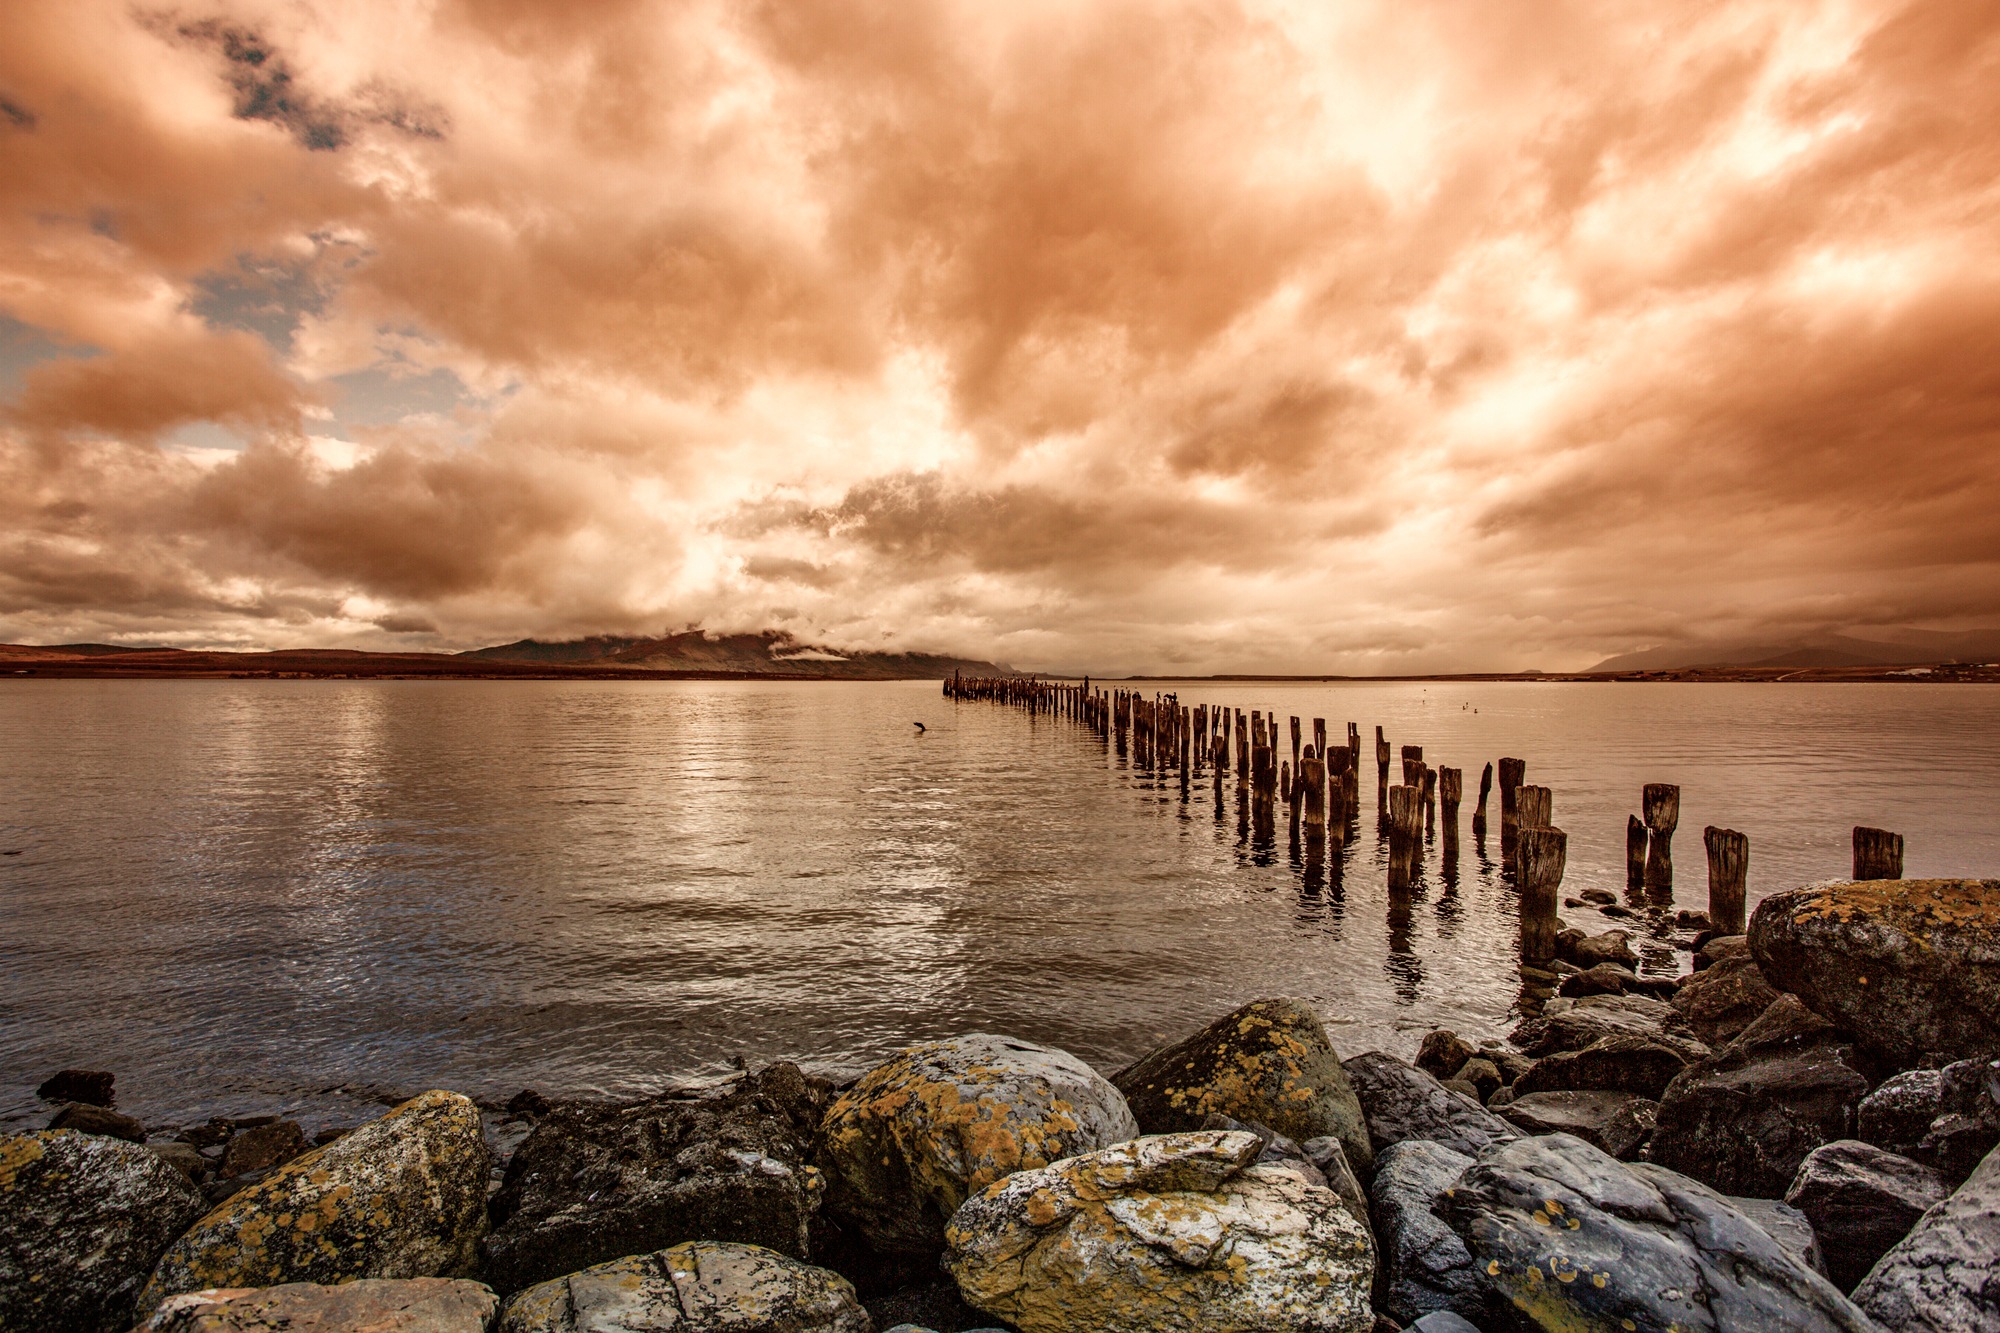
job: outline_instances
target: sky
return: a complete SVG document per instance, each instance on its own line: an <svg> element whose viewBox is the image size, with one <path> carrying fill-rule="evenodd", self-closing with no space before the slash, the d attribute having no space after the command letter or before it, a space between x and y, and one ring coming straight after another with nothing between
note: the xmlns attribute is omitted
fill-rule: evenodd
<svg viewBox="0 0 2000 1333"><path fill-rule="evenodd" d="M955 652L1042 670L1342 672L1567 669L1663 643L2000 625L2000 4L1504 0L1253 3L440 0L153 5L116 0L11 0L0 8L0 640L439 650L524 638L777 629L832 648Z"/></svg>

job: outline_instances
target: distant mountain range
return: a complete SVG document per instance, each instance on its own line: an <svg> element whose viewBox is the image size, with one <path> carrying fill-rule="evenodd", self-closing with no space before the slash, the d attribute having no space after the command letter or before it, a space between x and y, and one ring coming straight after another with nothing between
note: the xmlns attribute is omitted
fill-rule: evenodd
<svg viewBox="0 0 2000 1333"><path fill-rule="evenodd" d="M490 661L559 665L588 665L658 671L691 671L799 675L839 679L942 678L959 671L967 675L1008 675L1011 670L986 661L931 654L871 652L842 653L802 642L781 631L711 636L697 629L656 638L597 636L565 641L522 640L509 644L473 650L457 656Z"/></svg>
<svg viewBox="0 0 2000 1333"><path fill-rule="evenodd" d="M1678 670L1706 667L1822 668L1882 666L1889 667L2000 661L2000 630L1945 632L1911 630L1896 632L1893 638L1878 640L1835 634L1815 635L1785 643L1756 640L1691 642L1614 656L1588 669L1591 673Z"/></svg>

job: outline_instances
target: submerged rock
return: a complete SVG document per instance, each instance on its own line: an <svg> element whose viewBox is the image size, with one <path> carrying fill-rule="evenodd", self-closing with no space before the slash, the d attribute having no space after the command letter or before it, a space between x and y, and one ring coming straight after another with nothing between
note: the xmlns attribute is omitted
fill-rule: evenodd
<svg viewBox="0 0 2000 1333"><path fill-rule="evenodd" d="M630 1103L544 1102L532 1132L516 1147L492 1206L493 1229L482 1244L485 1278L504 1293L635 1252L652 1253L688 1240L738 1241L808 1260L809 1231L824 1189L821 1173L810 1162L814 1132L832 1094L826 1083L806 1078L795 1065L780 1062L709 1098L663 1097Z"/></svg>
<svg viewBox="0 0 2000 1333"><path fill-rule="evenodd" d="M1887 1328L1912 1333L1952 1333L2000 1327L2000 1150L1988 1156L1961 1188L1925 1214L1904 1239L1885 1253L1854 1291L1854 1301Z"/></svg>
<svg viewBox="0 0 2000 1333"><path fill-rule="evenodd" d="M1007 1177L968 1200L949 1223L946 1264L969 1303L1030 1333L1123 1329L1194 1333L1252 1328L1279 1333L1365 1333L1374 1323L1367 1294L1374 1265L1371 1239L1335 1196L1286 1166L1257 1164L1263 1145L1255 1134L1229 1131L1201 1131L1146 1137Z"/></svg>
<svg viewBox="0 0 2000 1333"><path fill-rule="evenodd" d="M130 1325L136 1297L159 1256L203 1211L203 1198L181 1173L144 1147L118 1139L66 1131L41 1131L0 1137L0 1328L37 1333L92 1333Z"/></svg>
<svg viewBox="0 0 2000 1333"><path fill-rule="evenodd" d="M484 1333L491 1327L499 1299L483 1284L463 1280L419 1278L415 1279L366 1279L335 1285L296 1283L258 1289L226 1289L184 1294L169 1298L135 1333Z"/></svg>
<svg viewBox="0 0 2000 1333"><path fill-rule="evenodd" d="M1827 1259L1829 1277L1844 1291L1851 1291L1888 1250L1903 1239L1927 1210L1945 1199L1950 1191L1943 1178L1933 1168L1851 1138L1824 1145L1807 1156L1784 1198L1807 1216L1817 1234L1828 1238Z"/></svg>
<svg viewBox="0 0 2000 1333"><path fill-rule="evenodd" d="M463 1095L432 1090L328 1145L299 1157L211 1211L165 1252L140 1298L140 1309L150 1311L170 1295L212 1288L271 1286L298 1282L337 1283L353 1279L458 1276L471 1272L486 1219L487 1154L477 1108Z"/></svg>
<svg viewBox="0 0 2000 1333"><path fill-rule="evenodd" d="M827 1203L879 1250L893 1254L931 1255L943 1246L944 1225L966 1198L1004 1176L1132 1138L1139 1130L1121 1093L1082 1061L1066 1052L1007 1037L975 1034L908 1048L862 1077L833 1103L823 1122L820 1152L828 1189Z"/></svg>
<svg viewBox="0 0 2000 1333"><path fill-rule="evenodd" d="M498 1333L871 1333L873 1324L844 1277L758 1246L726 1242L693 1241L653 1253L624 1257L533 1286L509 1298L501 1314Z"/></svg>
<svg viewBox="0 0 2000 1333"><path fill-rule="evenodd" d="M1378 1152L1393 1144L1410 1139L1427 1140L1473 1156L1491 1144L1520 1137L1518 1130L1471 1098L1445 1088L1430 1075L1377 1050L1350 1058L1342 1064L1363 1110L1373 1149Z"/></svg>
<svg viewBox="0 0 2000 1333"><path fill-rule="evenodd" d="M1758 905L1749 927L1750 946L1765 977L1778 989L1798 995L1807 1006L1851 1034L1865 1057L1897 1070L1927 1062L1925 1057L1968 1058L2000 1051L2000 881L1932 879L1841 883L1796 889L1772 895Z"/></svg>
<svg viewBox="0 0 2000 1333"><path fill-rule="evenodd" d="M1143 1132L1153 1134L1198 1129L1208 1114L1216 1113L1263 1125L1298 1142L1327 1135L1339 1136L1356 1170L1371 1171L1373 1153L1359 1103L1318 1016L1303 999L1258 999L1220 1018L1185 1039L1151 1053L1111 1076Z"/></svg>

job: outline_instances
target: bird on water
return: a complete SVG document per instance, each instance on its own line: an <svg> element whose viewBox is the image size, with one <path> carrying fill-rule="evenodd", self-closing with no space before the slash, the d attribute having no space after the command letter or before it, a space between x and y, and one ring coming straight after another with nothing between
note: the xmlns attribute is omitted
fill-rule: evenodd
<svg viewBox="0 0 2000 1333"><path fill-rule="evenodd" d="M927 731L925 724L920 721L916 721L912 723L919 735Z"/></svg>

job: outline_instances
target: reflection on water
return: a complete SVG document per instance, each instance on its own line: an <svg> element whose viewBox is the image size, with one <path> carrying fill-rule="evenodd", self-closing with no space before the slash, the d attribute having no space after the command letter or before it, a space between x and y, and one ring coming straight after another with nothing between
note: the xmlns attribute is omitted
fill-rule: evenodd
<svg viewBox="0 0 2000 1333"><path fill-rule="evenodd" d="M1068 722L939 698L935 684L578 682L145 682L25 680L0 691L0 869L0 1121L39 1117L32 1085L65 1064L117 1070L123 1107L160 1119L288 1104L340 1118L373 1090L442 1084L501 1098L524 1085L629 1091L785 1056L848 1068L908 1040L985 1027L1057 1043L1107 1067L1257 994L1300 993L1318 1004L1342 1050L1409 1049L1431 1024L1497 1034L1517 999L1517 914L1495 836L1430 837L1412 890L1392 898L1366 762L1350 837L1318 841L1252 809L1235 790L1138 769L1120 747ZM1523 756L1570 837L1565 893L1608 887L1625 917L1569 909L1573 923L1633 928L1648 967L1675 970L1670 909L1706 906L1700 827L1723 824L1751 835L1750 897L1845 871L1849 826L1872 823L1906 833L1909 873L1989 873L2000 860L2000 691L1979 686L1291 685L1177 685L1181 699L1372 727L1472 776L1501 755ZM1624 824L1647 780L1682 784L1678 893L1669 898L1624 890Z"/></svg>

